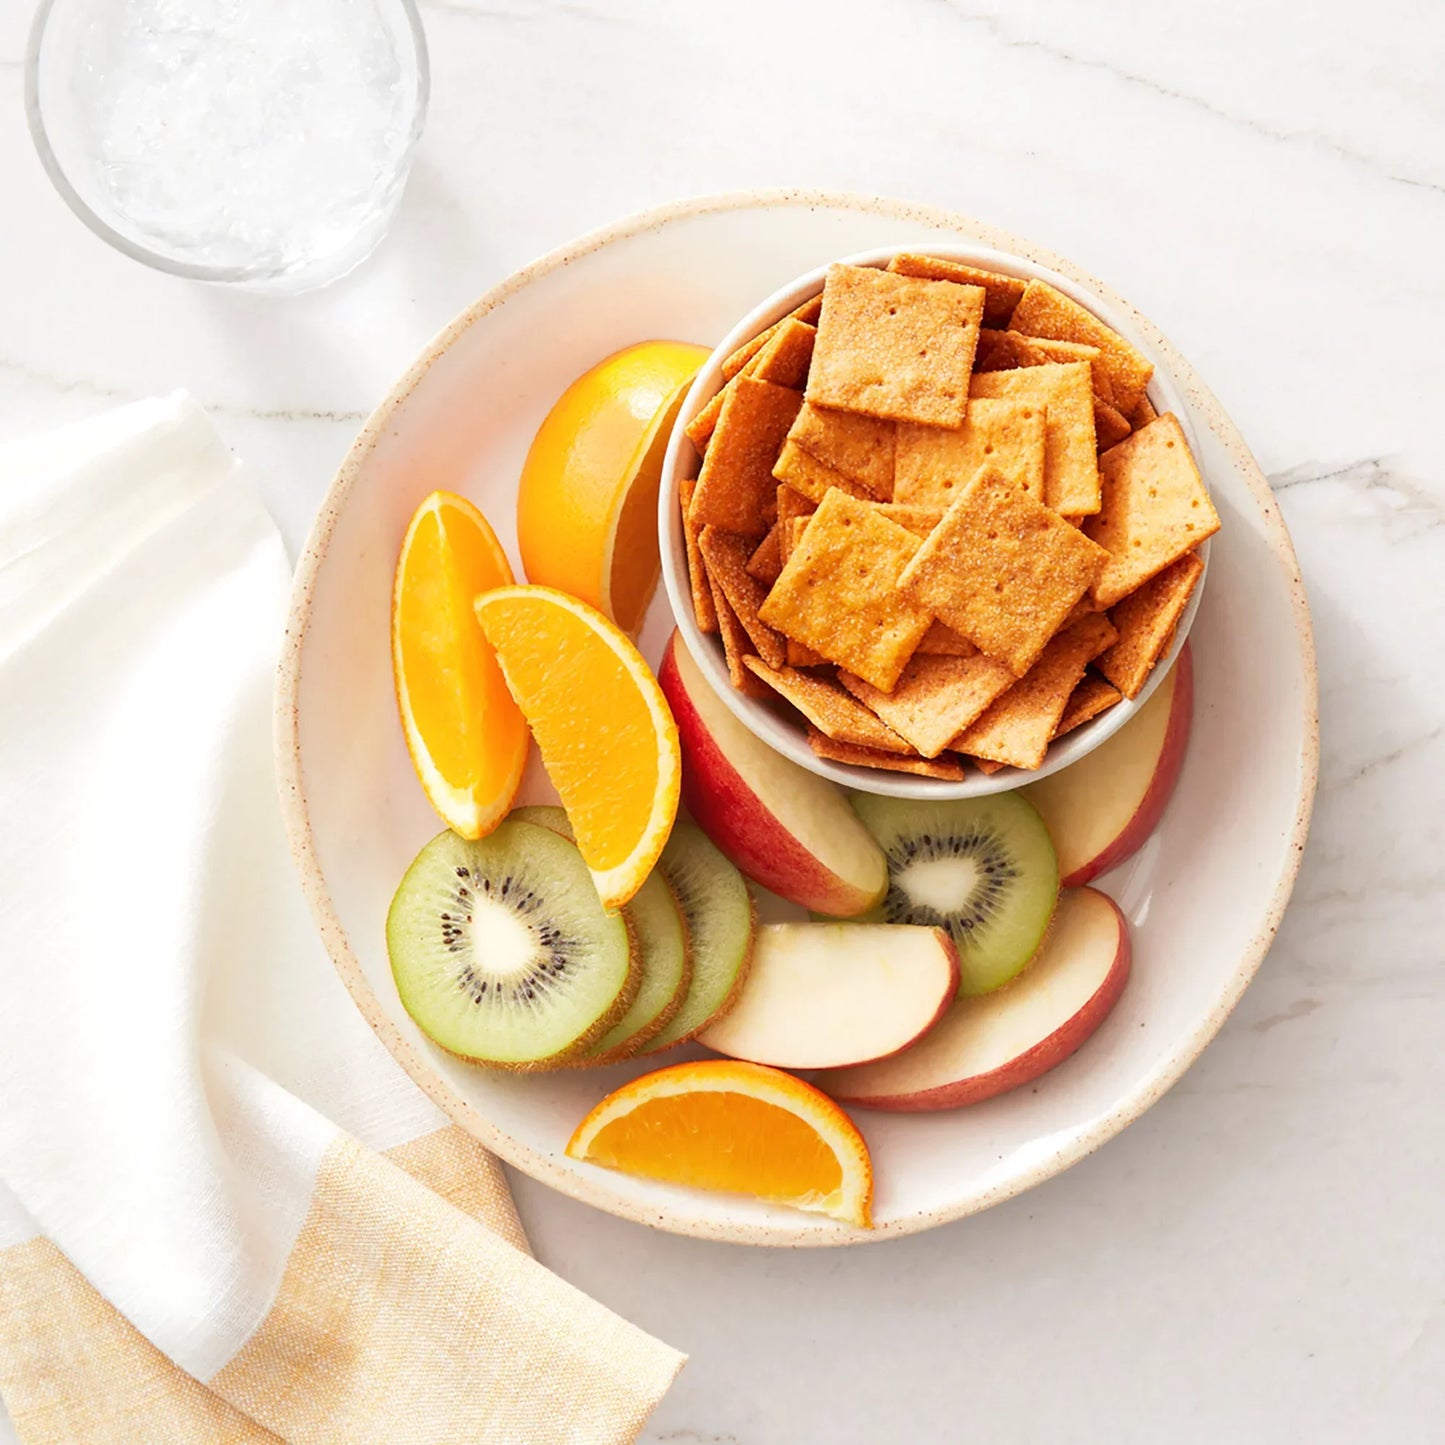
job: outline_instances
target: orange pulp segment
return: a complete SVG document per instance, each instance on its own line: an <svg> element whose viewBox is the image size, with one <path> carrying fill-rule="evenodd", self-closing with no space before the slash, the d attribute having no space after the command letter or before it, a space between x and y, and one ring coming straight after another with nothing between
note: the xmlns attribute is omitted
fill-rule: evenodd
<svg viewBox="0 0 1445 1445"><path fill-rule="evenodd" d="M871 1227L872 1171L867 1146L850 1118L824 1094L784 1071L732 1060L709 1060L676 1065L641 1076L608 1095L584 1119L567 1146L568 1156L640 1176L702 1188L738 1192L804 1210L823 1213L862 1227Z"/></svg>
<svg viewBox="0 0 1445 1445"><path fill-rule="evenodd" d="M508 812L521 780L530 743L526 722L509 693L492 650L477 622L471 604L477 592L512 582L509 562L489 524L474 505L455 494L439 491L426 498L414 514L403 541L395 578L392 613L392 653L398 706L409 752L426 795L445 823L464 838L476 839L490 832Z"/></svg>
<svg viewBox="0 0 1445 1445"><path fill-rule="evenodd" d="M495 651L507 684L528 722L605 908L613 911L629 901L649 874L669 835L678 805L681 767L677 728L657 681L631 640L601 613L566 593L540 586L520 585L494 589L476 598L476 616Z"/></svg>

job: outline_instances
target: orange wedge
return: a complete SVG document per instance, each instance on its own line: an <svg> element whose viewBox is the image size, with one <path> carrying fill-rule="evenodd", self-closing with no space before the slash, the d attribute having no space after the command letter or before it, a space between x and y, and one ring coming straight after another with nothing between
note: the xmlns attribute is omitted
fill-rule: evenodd
<svg viewBox="0 0 1445 1445"><path fill-rule="evenodd" d="M523 567L529 581L563 589L602 611L629 634L638 630L660 574L657 509L661 469L669 437L688 385L708 353L706 348L680 342L650 341L630 346L604 359L573 382L558 400L538 430L523 467L517 502L517 532Z"/></svg>
<svg viewBox="0 0 1445 1445"><path fill-rule="evenodd" d="M867 1146L849 1117L821 1091L777 1069L731 1060L709 1060L676 1065L639 1077L607 1096L585 1117L566 1147L568 1156L645 1177L704 1188L739 1192L807 1211L824 1213L864 1228L871 1226L872 1172Z"/></svg>
<svg viewBox="0 0 1445 1445"><path fill-rule="evenodd" d="M490 832L505 816L520 784L530 743L525 720L508 690L492 650L476 620L471 603L478 592L512 583L511 567L491 527L475 506L457 495L438 491L427 498L414 513L403 542L395 576L392 613L392 650L397 698L408 749L426 795L446 824L463 837L476 840Z"/></svg>
<svg viewBox="0 0 1445 1445"><path fill-rule="evenodd" d="M613 912L631 899L648 875L667 840L678 806L681 767L677 728L658 683L634 645L617 626L592 607L563 592L541 586L509 586L486 592L475 600L476 617L497 655L506 683L529 724L605 908Z"/></svg>

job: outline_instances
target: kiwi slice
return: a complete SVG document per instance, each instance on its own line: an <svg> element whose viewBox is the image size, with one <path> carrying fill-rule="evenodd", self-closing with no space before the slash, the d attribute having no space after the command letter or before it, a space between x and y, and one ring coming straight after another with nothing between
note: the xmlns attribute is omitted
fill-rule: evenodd
<svg viewBox="0 0 1445 1445"><path fill-rule="evenodd" d="M691 948L693 971L689 987L675 1016L640 1052L651 1053L691 1039L728 1010L740 993L751 959L755 921L752 897L740 872L695 824L679 820L674 827L657 866L671 888L686 921Z"/></svg>
<svg viewBox="0 0 1445 1445"><path fill-rule="evenodd" d="M641 954L641 982L631 1006L593 1046L566 1061L573 1066L592 1066L615 1062L634 1054L672 1019L683 1001L692 973L686 923L670 887L659 873L653 872L622 911L634 926ZM530 804L513 810L509 818L534 823L573 841L573 833L563 807Z"/></svg>
<svg viewBox="0 0 1445 1445"><path fill-rule="evenodd" d="M946 928L959 950L962 995L984 994L1011 980L1030 961L1046 935L1059 892L1058 868L1051 839L1038 811L1016 792L971 799L932 802L854 794L853 807L888 858L889 886L883 902L869 917L889 922Z"/></svg>
<svg viewBox="0 0 1445 1445"><path fill-rule="evenodd" d="M480 841L468 841L447 830L423 847L402 880L387 916L387 946L399 995L409 1014L434 1043L462 1057L500 1067L526 1069L551 1066L597 1041L631 1004L639 986L638 950L626 919L604 912L584 860L573 844L535 823L508 820Z"/></svg>

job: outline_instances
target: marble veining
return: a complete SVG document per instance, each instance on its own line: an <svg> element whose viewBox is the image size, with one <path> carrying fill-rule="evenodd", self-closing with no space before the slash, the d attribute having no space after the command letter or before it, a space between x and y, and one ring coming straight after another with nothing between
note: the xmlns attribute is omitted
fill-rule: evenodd
<svg viewBox="0 0 1445 1445"><path fill-rule="evenodd" d="M1433 1438L1445 1407L1445 1151L1442 1016L1445 1000L1445 473L1439 431L1445 252L1445 7L1407 0L1291 6L1019 0L1006 6L948 0L738 0L719 8L644 0L423 0L434 65L431 119L397 226L369 264L331 290L292 301L221 293L146 271L89 236L50 189L24 130L21 68L29 6L0 7L0 439L90 413L100 405L186 386L209 408L298 549L326 484L369 408L443 323L520 263L616 215L686 195L754 186L819 185L951 206L1038 239L1102 277L1149 312L1220 396L1266 469L1299 549L1319 646L1323 758L1315 821L1294 901L1267 962L1219 1037L1167 1098L1107 1147L1044 1187L973 1220L874 1249L829 1253L750 1252L647 1233L516 1178L518 1202L543 1260L693 1359L640 1438L647 1445L873 1445L873 1441L1215 1445L1394 1445Z"/></svg>
<svg viewBox="0 0 1445 1445"><path fill-rule="evenodd" d="M1006 13L966 10L954 0L934 0L963 22L984 28L992 41L1006 48L1034 51L1072 65L1098 70L1123 82L1198 111L1277 142L1313 144L1353 164L1361 165L1391 181L1445 194L1445 185L1427 178L1395 173L1373 156L1316 130L1274 128L1215 104L1209 98L1167 86L1152 77L1122 67L1109 60L1080 54L1034 35L1021 34L1009 24Z"/></svg>

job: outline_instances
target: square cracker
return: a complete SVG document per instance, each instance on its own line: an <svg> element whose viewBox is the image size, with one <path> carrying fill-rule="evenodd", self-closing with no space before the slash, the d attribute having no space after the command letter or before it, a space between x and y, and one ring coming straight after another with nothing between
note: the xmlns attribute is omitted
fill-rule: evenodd
<svg viewBox="0 0 1445 1445"><path fill-rule="evenodd" d="M1102 352L1096 346L1044 337L1029 336L1011 327L1010 335L1015 336L1021 365L1030 366L1054 363L1089 362L1091 385L1096 399L1113 404L1113 395L1108 376L1101 369Z"/></svg>
<svg viewBox="0 0 1445 1445"><path fill-rule="evenodd" d="M779 522L786 526L793 518L810 517L817 509L817 501L798 491L789 484L779 484L777 491L777 511ZM780 537L780 543L785 542L784 538Z"/></svg>
<svg viewBox="0 0 1445 1445"><path fill-rule="evenodd" d="M1032 401L981 398L971 402L961 429L948 429L899 423L895 468L894 500L946 508L982 466L991 464L1040 501L1044 502L1046 407Z"/></svg>
<svg viewBox="0 0 1445 1445"><path fill-rule="evenodd" d="M761 539L775 518L776 484L772 472L788 430L803 401L800 392L741 376L725 401L702 464L690 511L698 526L714 525L724 530Z"/></svg>
<svg viewBox="0 0 1445 1445"><path fill-rule="evenodd" d="M984 289L943 281L919 280L869 267L835 265L828 271L822 313L806 395L813 405L867 413L882 418L945 426L961 425L968 400L968 383L984 300Z"/></svg>
<svg viewBox="0 0 1445 1445"><path fill-rule="evenodd" d="M752 553L747 563L747 573L769 588L780 573L782 564L780 539L783 525L779 519Z"/></svg>
<svg viewBox="0 0 1445 1445"><path fill-rule="evenodd" d="M1137 696L1160 656L1166 651L1177 623L1204 570L1203 562L1192 552L1174 562L1115 605L1109 615L1119 634L1119 640L1098 658L1097 666L1104 676L1130 699Z"/></svg>
<svg viewBox="0 0 1445 1445"><path fill-rule="evenodd" d="M772 328L769 340L748 362L737 375L800 390L805 384L817 329L788 317ZM723 386L686 426L685 431L699 451L704 450L715 427L726 397L736 384L736 377Z"/></svg>
<svg viewBox="0 0 1445 1445"><path fill-rule="evenodd" d="M774 480L784 484L816 504L820 502L829 489L838 489L848 495L864 499L872 499L872 493L840 472L818 460L791 441L785 440L773 470Z"/></svg>
<svg viewBox="0 0 1445 1445"><path fill-rule="evenodd" d="M1102 354L1097 347L1045 338L1031 337L1012 331L1007 334L1015 338L1015 351L1019 359L1017 365L1027 366L1084 361L1090 362L1097 450L1101 451L1123 439L1132 429L1128 420L1113 403L1113 396L1108 377L1099 364Z"/></svg>
<svg viewBox="0 0 1445 1445"><path fill-rule="evenodd" d="M811 518L812 513L792 516L785 521L781 514L783 503L783 493L789 489L780 487L780 531L779 544L780 564L784 567L801 539ZM786 663L791 668L816 667L827 664L828 660L807 646L791 637L786 637Z"/></svg>
<svg viewBox="0 0 1445 1445"><path fill-rule="evenodd" d="M808 742L817 756L830 760L855 765L910 773L950 781L961 781L965 776L965 770L961 762L954 759L932 759L894 754L831 739L811 725L808 731Z"/></svg>
<svg viewBox="0 0 1445 1445"><path fill-rule="evenodd" d="M950 281L958 284L982 287L985 292L983 324L992 327L1006 326L1015 307L1024 294L1026 284L1023 280L949 260L911 253L904 253L894 257L888 267L888 271L921 279Z"/></svg>
<svg viewBox="0 0 1445 1445"><path fill-rule="evenodd" d="M849 478L880 500L892 499L894 487L895 423L859 413L821 408L805 401L788 435L788 440L817 461Z"/></svg>
<svg viewBox="0 0 1445 1445"><path fill-rule="evenodd" d="M744 664L745 660L751 654L752 642L716 580L709 577L708 584L712 592L729 678L733 687L751 697L765 699L772 695Z"/></svg>
<svg viewBox="0 0 1445 1445"><path fill-rule="evenodd" d="M973 763L979 770L987 775L991 775L1008 765L987 759L975 757L965 754L960 754L960 756Z"/></svg>
<svg viewBox="0 0 1445 1445"><path fill-rule="evenodd" d="M1157 418L1159 414L1146 393L1130 415L1129 419L1133 430L1138 431L1142 429Z"/></svg>
<svg viewBox="0 0 1445 1445"><path fill-rule="evenodd" d="M826 495L763 605L761 615L765 622L885 691L889 691L933 619L928 611L899 591L898 578L921 543L912 533L876 513L872 506L833 489Z"/></svg>
<svg viewBox="0 0 1445 1445"><path fill-rule="evenodd" d="M740 346L723 361L721 371L724 382L728 381L741 372L750 360L767 344L789 318L815 327L821 310L822 298L820 294L803 303L787 316L774 323Z"/></svg>
<svg viewBox="0 0 1445 1445"><path fill-rule="evenodd" d="M893 502L874 504L874 509L878 514L903 527L921 539L927 538L942 519L944 509Z"/></svg>
<svg viewBox="0 0 1445 1445"><path fill-rule="evenodd" d="M1017 677L1028 670L1108 560L1106 554L1076 529L994 469L985 467L973 478L905 568L899 583L916 603L971 640L987 655L1008 665Z"/></svg>
<svg viewBox="0 0 1445 1445"><path fill-rule="evenodd" d="M1129 420L1113 406L1096 395L1094 399L1094 413L1097 451L1106 450L1128 436L1132 430Z"/></svg>
<svg viewBox="0 0 1445 1445"><path fill-rule="evenodd" d="M1106 648L1117 635L1105 617L1098 613L1071 625L1052 639L1029 672L1000 697L951 744L955 750L999 764L1034 770L1040 765L1075 687L1081 680L1088 662Z"/></svg>
<svg viewBox="0 0 1445 1445"><path fill-rule="evenodd" d="M679 483L679 498L681 509L689 580L695 618L700 631L706 634L718 633L719 625L711 588L698 542L701 529L691 520L690 505L696 485L695 479L685 479Z"/></svg>
<svg viewBox="0 0 1445 1445"><path fill-rule="evenodd" d="M887 752L907 754L912 747L833 681L787 668L772 668L751 656L743 661L754 675L798 710L811 725L832 739Z"/></svg>
<svg viewBox="0 0 1445 1445"><path fill-rule="evenodd" d="M1071 693L1062 715L1053 732L1053 739L1057 739L1092 719L1122 700L1123 694L1112 684L1103 678L1088 672Z"/></svg>
<svg viewBox="0 0 1445 1445"><path fill-rule="evenodd" d="M968 657L976 656L979 650L966 638L936 619L918 645L917 654Z"/></svg>
<svg viewBox="0 0 1445 1445"><path fill-rule="evenodd" d="M1102 486L1102 511L1084 520L1083 532L1110 553L1109 561L1093 585L1093 596L1101 606L1109 608L1220 529L1220 521L1203 483L1178 420L1168 412L1099 457Z"/></svg>
<svg viewBox="0 0 1445 1445"><path fill-rule="evenodd" d="M1009 324L1011 329L1032 335L1097 347L1101 354L1096 364L1108 387L1107 399L1122 413L1129 414L1137 404L1153 372L1153 366L1125 340L1085 308L1043 281L1030 280Z"/></svg>
<svg viewBox="0 0 1445 1445"><path fill-rule="evenodd" d="M974 373L985 373L1040 364L1027 338L1013 331L982 326L979 333L974 362Z"/></svg>
<svg viewBox="0 0 1445 1445"><path fill-rule="evenodd" d="M1107 379L1095 364L1102 354L1096 346L1026 335L1013 329L1000 332L982 329L975 358L975 372L982 372L1036 366L1054 363L1089 362L1091 383L1096 399L1112 404L1112 393Z"/></svg>
<svg viewBox="0 0 1445 1445"><path fill-rule="evenodd" d="M945 750L953 739L986 710L989 705L1016 682L1010 669L978 653L969 658L915 654L900 676L892 694L884 694L845 670L840 671L838 680L845 688L926 758L933 758Z"/></svg>
<svg viewBox="0 0 1445 1445"><path fill-rule="evenodd" d="M783 637L758 619L758 609L768 590L746 571L752 548L746 539L708 526L701 531L699 545L713 583L722 592L758 654L771 666L782 666L786 652Z"/></svg>
<svg viewBox="0 0 1445 1445"><path fill-rule="evenodd" d="M1045 502L1058 513L1077 516L1095 513L1100 507L1100 487L1089 367L1082 362L1049 364L975 375L970 386L970 398L1015 400L1045 408Z"/></svg>
<svg viewBox="0 0 1445 1445"><path fill-rule="evenodd" d="M737 377L750 376L755 381L772 381L773 386L787 386L800 391L808 378L808 364L812 359L812 346L818 330L784 315L772 330L769 340L739 373ZM684 428L690 442L700 451L704 451L722 413L722 405L738 382L736 377L726 383Z"/></svg>

